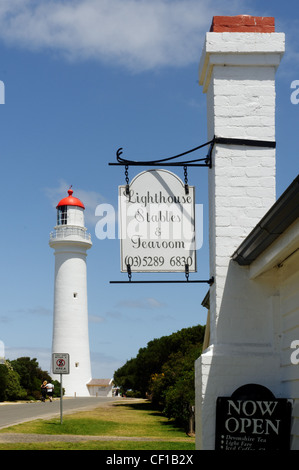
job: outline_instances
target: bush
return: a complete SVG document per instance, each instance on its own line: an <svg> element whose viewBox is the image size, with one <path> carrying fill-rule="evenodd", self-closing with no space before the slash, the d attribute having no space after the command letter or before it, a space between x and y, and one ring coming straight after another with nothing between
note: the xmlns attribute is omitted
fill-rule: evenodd
<svg viewBox="0 0 299 470"><path fill-rule="evenodd" d="M184 374L177 380L173 386L169 387L165 394L165 406L163 412L167 417L175 419L178 425L182 426L187 433L189 430L189 423L192 406L194 405L194 375L193 371L189 371Z"/></svg>
<svg viewBox="0 0 299 470"><path fill-rule="evenodd" d="M135 391L130 390L126 391L125 395L127 396L125 397L134 398L142 398L141 393L139 391Z"/></svg>
<svg viewBox="0 0 299 470"><path fill-rule="evenodd" d="M10 401L21 400L26 397L26 390L23 389L20 384L20 377L18 373L13 369L9 361L7 361L1 365L0 370L0 401L4 401L6 400Z"/></svg>
<svg viewBox="0 0 299 470"><path fill-rule="evenodd" d="M9 400L7 401L24 400L41 400L41 385L44 380L51 381L54 385L54 397L60 396L60 382L52 380L48 372L41 370L36 359L31 359L28 357L22 357L12 361L6 360L4 364L0 364L0 401Z"/></svg>
<svg viewBox="0 0 299 470"><path fill-rule="evenodd" d="M26 398L27 393L25 389L21 387L20 382L20 377L18 373L14 371L10 364L9 363L7 364L8 370L8 382L6 388L6 400L10 401L21 400Z"/></svg>

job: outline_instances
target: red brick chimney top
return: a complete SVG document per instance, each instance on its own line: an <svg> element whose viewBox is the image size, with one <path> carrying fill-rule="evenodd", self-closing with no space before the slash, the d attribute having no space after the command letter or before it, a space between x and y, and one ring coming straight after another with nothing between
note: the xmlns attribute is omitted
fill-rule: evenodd
<svg viewBox="0 0 299 470"><path fill-rule="evenodd" d="M210 30L212 32L249 32L270 33L275 32L275 17L259 17L247 15L239 15L237 16L214 16Z"/></svg>

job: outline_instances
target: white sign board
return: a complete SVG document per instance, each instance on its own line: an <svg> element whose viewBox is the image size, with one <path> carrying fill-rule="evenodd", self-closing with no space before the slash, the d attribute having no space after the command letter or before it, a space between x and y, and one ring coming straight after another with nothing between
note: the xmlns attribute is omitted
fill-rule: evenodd
<svg viewBox="0 0 299 470"><path fill-rule="evenodd" d="M53 353L52 356L52 370L53 374L69 374L69 354L67 353Z"/></svg>
<svg viewBox="0 0 299 470"><path fill-rule="evenodd" d="M185 272L185 266L188 265L189 272L196 272L195 221L195 192L193 186L188 186L187 193L184 184L178 176L166 170L147 170L139 174L133 179L129 187L129 196L126 192L126 186L119 186L119 235L121 242L121 272L127 272L128 264L132 272Z"/></svg>

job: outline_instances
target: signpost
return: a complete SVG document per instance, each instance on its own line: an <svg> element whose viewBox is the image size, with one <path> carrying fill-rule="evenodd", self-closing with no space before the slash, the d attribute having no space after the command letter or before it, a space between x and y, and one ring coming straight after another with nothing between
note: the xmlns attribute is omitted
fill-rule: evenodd
<svg viewBox="0 0 299 470"><path fill-rule="evenodd" d="M270 451L276 451L289 450L290 444L291 411L292 405L288 399L276 398L271 391L266 388L259 385L249 384L239 388L233 393L231 397L218 397L216 407L216 438L215 449L222 451L240 451L244 450L259 451L263 450Z"/></svg>
<svg viewBox="0 0 299 470"><path fill-rule="evenodd" d="M67 353L53 353L52 356L52 370L53 374L60 374L60 422L62 425L63 419L63 407L62 403L63 397L62 376L64 374L69 374L69 367L70 363L69 358L69 354Z"/></svg>
<svg viewBox="0 0 299 470"><path fill-rule="evenodd" d="M196 272L195 199L195 191L193 186L184 185L178 176L166 170L147 170L137 175L131 182L129 186L119 186L119 213L121 249L121 272L128 272L128 266L131 272L187 272Z"/></svg>

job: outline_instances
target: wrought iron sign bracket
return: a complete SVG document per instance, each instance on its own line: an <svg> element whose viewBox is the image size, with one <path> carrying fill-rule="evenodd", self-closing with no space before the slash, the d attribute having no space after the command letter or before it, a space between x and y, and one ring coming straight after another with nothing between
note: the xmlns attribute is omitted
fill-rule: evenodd
<svg viewBox="0 0 299 470"><path fill-rule="evenodd" d="M138 161L125 159L121 156L123 153L123 147L119 148L116 153L116 158L117 162L112 162L108 165L117 166L125 166L127 171L129 166L148 166L155 167L163 165L164 167L171 166L184 167L185 169L188 167L205 167L212 168L212 152L215 144L232 145L240 146L241 145L257 147L263 147L276 148L276 141L255 140L251 139L217 137L215 135L213 139L199 146L174 156L150 161ZM206 157L183 161L177 161L179 158L196 151L209 145L209 149ZM128 185L128 178L127 183Z"/></svg>
<svg viewBox="0 0 299 470"><path fill-rule="evenodd" d="M137 161L125 159L121 157L123 148L119 148L116 153L116 158L117 162L109 163L109 165L116 166L125 166L126 193L130 198L129 179L128 170L129 166L172 167L184 167L185 189L187 195L189 191L187 169L189 167L205 167L212 168L212 153L215 144L260 147L276 148L276 141L268 141L247 139L227 138L214 136L213 139L197 147L172 157L165 158L149 161ZM110 284L127 284L158 283L207 283L211 286L214 282L214 276L207 280L189 280L189 266L185 265L185 280L148 280L132 281L132 274L130 265L127 266L128 281L110 281ZM197 158L192 160L178 161L177 159L209 145L209 149L205 158Z"/></svg>
<svg viewBox="0 0 299 470"><path fill-rule="evenodd" d="M183 283L187 284L196 283L207 283L211 286L214 282L214 277L210 278L212 279L206 280L156 280L143 280L133 281L131 278L127 281L110 281L110 284L159 284L159 283L163 284L168 283Z"/></svg>
<svg viewBox="0 0 299 470"><path fill-rule="evenodd" d="M185 274L186 280L147 280L133 281L132 278L132 274L131 267L128 263L127 267L128 281L110 281L110 284L139 284L150 283L148 284L157 283L207 283L211 286L214 282L214 277L213 277L208 280L190 280L189 277L189 266L187 263L185 266Z"/></svg>
<svg viewBox="0 0 299 470"><path fill-rule="evenodd" d="M109 165L120 166L125 166L126 194L130 198L129 182L129 178L128 173L129 166L140 166L161 167L161 165L164 167L184 167L185 191L186 195L188 195L189 191L187 169L189 167L205 167L212 168L212 150L214 143L214 139L210 141L197 147L172 157L165 158L149 161L135 161L122 158L123 148L119 148L116 153L116 158L117 162L109 163ZM210 145L210 147L206 157L185 161L173 161L188 154L207 146Z"/></svg>
<svg viewBox="0 0 299 470"><path fill-rule="evenodd" d="M125 159L121 156L123 153L123 147L119 148L116 153L116 158L117 162L108 163L109 165L116 166L146 166L157 167L162 165L166 167L168 166L189 167L207 167L212 168L211 155L212 151L211 146L205 158L199 158L191 160L183 161L173 161L186 155L202 148L208 145L212 145L215 139L192 149L171 157L148 161L138 161Z"/></svg>

